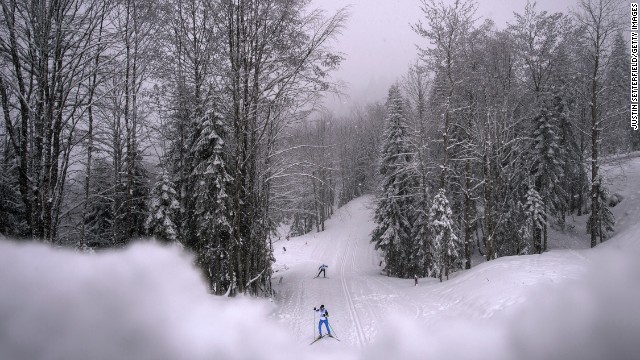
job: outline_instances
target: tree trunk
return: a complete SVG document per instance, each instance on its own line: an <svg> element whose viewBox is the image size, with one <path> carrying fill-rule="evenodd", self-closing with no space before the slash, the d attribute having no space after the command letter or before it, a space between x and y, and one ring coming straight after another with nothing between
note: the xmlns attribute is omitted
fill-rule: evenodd
<svg viewBox="0 0 640 360"><path fill-rule="evenodd" d="M464 218L465 228L464 241L465 265L465 269L471 269L471 258L472 238L472 234L473 230L471 222L471 215L473 202L472 201L470 191L471 193L471 171L470 160L466 160L465 167L465 203Z"/></svg>
<svg viewBox="0 0 640 360"><path fill-rule="evenodd" d="M493 193L492 185L493 187L490 157L490 146L486 146L485 151L484 167L485 177L484 195L485 201L485 226L484 230L485 246L485 254L487 262L495 258L495 253L493 235L494 231L493 226L494 226L493 221Z"/></svg>
<svg viewBox="0 0 640 360"><path fill-rule="evenodd" d="M599 61L599 50L596 49L596 54L591 83L591 144L592 146L591 157L591 220L592 218L590 231L591 239L591 247L595 247L597 245L598 237L598 222L600 202L599 193L599 183L598 179L599 171L598 155L599 131L598 127L597 94L598 89L597 84L597 80Z"/></svg>

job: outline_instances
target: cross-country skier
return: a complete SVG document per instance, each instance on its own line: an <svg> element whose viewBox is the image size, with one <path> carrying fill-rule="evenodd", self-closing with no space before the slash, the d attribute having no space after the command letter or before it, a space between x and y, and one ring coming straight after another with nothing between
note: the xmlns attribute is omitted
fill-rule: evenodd
<svg viewBox="0 0 640 360"><path fill-rule="evenodd" d="M320 313L320 318L318 326L319 337L322 337L322 334L321 327L324 322L325 326L325 327L328 333L328 336L332 336L330 328L328 323L328 319L327 319L329 315L327 310L324 306L322 304L318 310L315 306L313 310Z"/></svg>
<svg viewBox="0 0 640 360"><path fill-rule="evenodd" d="M322 273L324 278L326 278L326 273L325 269L328 268L328 265L323 264L319 267L319 271L317 275L315 276L318 277Z"/></svg>

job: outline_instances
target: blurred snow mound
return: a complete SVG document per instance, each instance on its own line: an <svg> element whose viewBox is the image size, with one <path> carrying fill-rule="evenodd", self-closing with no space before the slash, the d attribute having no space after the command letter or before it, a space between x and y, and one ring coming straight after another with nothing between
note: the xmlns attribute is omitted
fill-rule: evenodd
<svg viewBox="0 0 640 360"><path fill-rule="evenodd" d="M204 282L192 264L192 257L176 247L167 247L152 243L137 243L125 250L91 254L81 254L69 250L53 249L41 244L0 241L0 359L12 360L27 359L77 360L84 359L137 359L280 359L279 353L283 346L293 347L284 331L273 322L267 321L268 307L265 302L247 299L228 299L209 295Z"/></svg>
<svg viewBox="0 0 640 360"><path fill-rule="evenodd" d="M515 308L481 321L458 319L437 329L422 327L412 319L396 319L385 333L380 336L381 341L366 350L363 359L463 359L519 360L538 359L553 360L640 359L640 352L637 345L640 338L640 309L638 305L640 294L640 226L636 226L591 250L584 251L590 258L590 265L584 277L574 281L568 281L558 284L537 286L526 302Z"/></svg>
<svg viewBox="0 0 640 360"><path fill-rule="evenodd" d="M327 357L294 343L291 335L269 316L271 309L267 301L247 299L227 299L210 295L202 278L192 265L193 257L179 249L147 242L135 244L125 250L91 254L82 254L34 243L17 243L0 239L0 359L12 360L33 359L69 360L132 359L141 360L172 359L303 359ZM640 337L640 311L637 303L640 298L640 226L635 226L594 249L586 251L591 266L583 278L558 284L535 286L529 299L517 307L482 320L454 319L435 328L427 327L414 319L395 318L382 332L375 343L358 353L346 349L341 352L331 351L331 359L546 359L638 359L637 341Z"/></svg>

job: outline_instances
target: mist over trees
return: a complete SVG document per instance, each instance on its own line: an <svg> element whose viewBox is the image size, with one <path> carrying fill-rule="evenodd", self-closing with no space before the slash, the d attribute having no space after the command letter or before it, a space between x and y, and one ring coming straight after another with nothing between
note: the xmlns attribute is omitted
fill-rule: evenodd
<svg viewBox="0 0 640 360"><path fill-rule="evenodd" d="M600 168L602 157L640 150L640 137L628 124L629 55L622 33L619 2L612 0L579 0L574 13L547 13L531 3L515 15L504 30L476 15L476 2L421 0L422 19L411 27L421 36L416 61L390 90L386 101L353 108L349 115L338 117L319 106L323 95L336 89L331 76L343 57L332 48L332 41L345 29L346 10L331 15L309 8L308 0L93 0L45 1L3 0L0 18L0 142L0 234L82 249L121 247L145 235L180 244L195 254L197 263L214 294L270 296L275 228L286 222L290 237L324 229L335 208L365 194L376 194L376 226L371 242L383 253L387 274L400 277L431 276L443 279L456 269L469 268L476 253L490 260L503 256L537 253L547 250L550 228L565 229L567 216L589 214L588 229L592 247L605 240L616 224L608 207L608 191Z"/></svg>

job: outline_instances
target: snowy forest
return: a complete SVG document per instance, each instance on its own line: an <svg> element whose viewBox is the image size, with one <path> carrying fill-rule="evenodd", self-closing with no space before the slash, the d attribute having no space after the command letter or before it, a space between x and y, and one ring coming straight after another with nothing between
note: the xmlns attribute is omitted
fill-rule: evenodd
<svg viewBox="0 0 640 360"><path fill-rule="evenodd" d="M476 1L421 0L421 20L409 25L421 38L414 62L388 91L388 99L355 107L348 115L336 115L321 103L324 96L345 90L331 76L345 58L334 46L349 18L349 8L330 13L312 8L309 0L79 0L49 1L2 0L0 20L0 235L86 251L121 248L140 238L153 237L161 242L176 243L192 252L212 294L272 297L274 242L284 235L275 232L281 223L289 226L288 238L322 230L337 208L367 193L376 195L375 224L370 241L382 254L387 275L403 278L431 276L443 280L456 270L471 268L474 253L488 261L511 255L541 254L547 250L550 228L565 229L567 217L588 214L587 232L592 247L606 240L616 225L610 208L618 202L603 179L601 159L640 150L640 133L629 128L630 55L625 34L627 3L613 0L578 0L572 13L549 13L530 2L503 27L478 16Z"/></svg>

